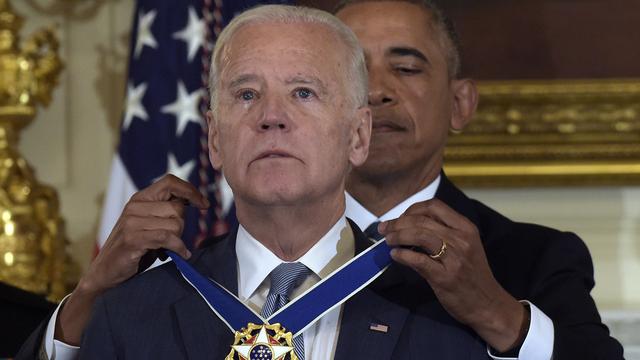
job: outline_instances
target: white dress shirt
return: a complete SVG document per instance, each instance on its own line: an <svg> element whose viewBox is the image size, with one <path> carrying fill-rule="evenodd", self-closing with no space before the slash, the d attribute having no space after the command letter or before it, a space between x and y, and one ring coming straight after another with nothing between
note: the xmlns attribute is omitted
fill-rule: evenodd
<svg viewBox="0 0 640 360"><path fill-rule="evenodd" d="M240 225L236 242L236 252L238 256L238 295L240 299L259 313L266 300L270 287L269 273L284 261L280 259L247 232L244 228ZM310 250L297 260L309 268L313 274L306 279L299 287L294 289L291 298L292 302L298 296L352 258L355 254L355 243L351 229L343 216ZM303 332L305 348L305 358L311 360L328 360L333 359L339 331L339 324L342 305L327 313L318 321Z"/></svg>
<svg viewBox="0 0 640 360"><path fill-rule="evenodd" d="M239 226L236 242L236 252L238 260L238 298L259 314L267 296L270 288L269 275L274 268L284 262L246 231L245 227ZM310 250L297 260L309 268L313 272L302 284L293 290L291 301L329 274L354 257L355 253L355 243L352 230L343 215L336 223ZM338 338L340 318L342 305L327 313L318 321L303 332L305 348L305 358L311 360L328 360L333 359ZM54 339L55 325L57 315L61 305L59 305L49 322L44 340L45 351L49 359L64 360L77 358L79 351L79 347L74 347Z"/></svg>
<svg viewBox="0 0 640 360"><path fill-rule="evenodd" d="M68 294L60 303L52 315L48 323L44 339L43 340L44 349L48 359L59 359L63 360L70 359L76 359L79 352L79 347L70 345L58 340L54 340L55 328L56 320L60 309L69 296Z"/></svg>
<svg viewBox="0 0 640 360"><path fill-rule="evenodd" d="M494 359L545 360L550 360L552 356L554 340L554 329L552 320L533 304L525 300L521 301L529 304L531 312L530 325L525 339L520 349L518 358L510 358L498 357L492 354L489 346L487 349L489 355ZM346 192L346 216L355 222L360 229L365 229L371 224L376 221L385 221L395 219L404 213L409 207L415 203L429 200L435 197L436 192L440 182L440 175L432 183L399 204L386 213L379 217L375 216L350 195Z"/></svg>

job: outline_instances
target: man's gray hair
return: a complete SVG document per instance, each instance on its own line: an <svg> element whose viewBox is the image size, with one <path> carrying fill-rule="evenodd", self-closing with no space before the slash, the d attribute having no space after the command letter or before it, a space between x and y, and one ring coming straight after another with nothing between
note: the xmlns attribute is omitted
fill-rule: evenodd
<svg viewBox="0 0 640 360"><path fill-rule="evenodd" d="M283 5L263 5L248 10L239 15L228 24L218 37L213 53L209 78L209 86L211 97L211 105L213 112L217 113L217 94L219 78L221 71L221 58L233 36L241 28L246 25L265 23L283 23L287 24L302 23L324 25L335 34L338 40L343 42L347 52L346 57L348 62L345 70L346 79L347 91L354 105L359 107L367 105L368 91L368 78L363 50L352 30L330 13L317 9L297 6Z"/></svg>

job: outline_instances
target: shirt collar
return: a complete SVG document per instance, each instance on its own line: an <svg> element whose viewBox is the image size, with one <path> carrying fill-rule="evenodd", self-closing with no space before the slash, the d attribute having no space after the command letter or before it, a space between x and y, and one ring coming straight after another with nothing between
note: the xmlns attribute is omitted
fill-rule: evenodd
<svg viewBox="0 0 640 360"><path fill-rule="evenodd" d="M284 261L279 258L250 234L241 224L237 232L236 245L236 251L238 262L238 295L241 300L248 299L273 270ZM344 214L323 237L297 261L303 263L315 274L320 277L326 276L326 267L338 254L338 245L342 232L348 225Z"/></svg>
<svg viewBox="0 0 640 360"><path fill-rule="evenodd" d="M415 203L429 200L434 198L441 179L440 174L436 179L427 186L403 201L391 209L386 213L379 217L376 216L368 210L354 198L349 193L345 193L346 197L346 216L348 217L356 223L360 229L365 229L371 224L377 221L385 221L395 219L404 213L409 207Z"/></svg>

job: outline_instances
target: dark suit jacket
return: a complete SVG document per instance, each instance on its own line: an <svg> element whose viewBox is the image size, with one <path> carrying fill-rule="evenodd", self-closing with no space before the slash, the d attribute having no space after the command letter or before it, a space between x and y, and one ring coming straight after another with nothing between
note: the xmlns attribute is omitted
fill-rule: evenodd
<svg viewBox="0 0 640 360"><path fill-rule="evenodd" d="M11 357L15 356L22 344L43 319L48 318L56 305L48 301L43 297L23 290L7 284L0 282L0 358Z"/></svg>
<svg viewBox="0 0 640 360"><path fill-rule="evenodd" d="M575 234L563 232L536 225L513 222L479 202L468 198L443 175L436 196L455 210L469 219L478 227L493 274L502 286L516 298L530 300L553 320L555 329L554 350L554 360L593 359L621 359L623 352L619 343L609 336L608 329L602 323L590 292L594 285L592 261L586 246ZM366 326L367 318L358 314L360 326L356 327L348 308L358 308L358 300L369 295L392 308L404 309L412 317L434 319L436 325L446 324L457 331L456 327L437 302L428 284L409 269L395 264L383 275L360 294L345 304L336 358L349 358L349 349L371 355L376 359L389 358L389 352L379 352L378 346L397 347L419 347L422 343L419 335L429 330L417 327L419 322L405 320L401 336L396 338L395 327L390 328L393 337L382 337L397 342L394 346L378 340L379 334L368 332L359 345L360 337L351 338L352 346L346 345L346 331L359 330ZM222 244L210 244L211 248L193 258L198 258L208 252L214 260L224 259L228 262L235 261L235 253L228 243L226 248ZM39 346L44 332L43 325L23 347L19 358L32 359ZM217 269L211 277L227 279L223 283L235 290L235 267ZM195 340L189 340L190 349L205 346L205 337L196 335ZM208 312L196 298L190 297L188 301L200 307L199 311L194 310L185 312L203 314ZM374 322L383 322L382 313L370 310L370 317L380 317ZM487 358L483 355L452 357L462 359ZM360 250L368 245L360 239L356 243ZM195 324L205 321L193 315ZM183 355L187 353L187 346L182 346ZM225 331L221 331L220 336L229 336ZM176 308L189 308L176 304ZM152 293L162 293L159 288ZM176 316L175 322L183 324ZM145 298L144 292L137 296Z"/></svg>
<svg viewBox="0 0 640 360"><path fill-rule="evenodd" d="M469 219L477 226L493 273L498 282L517 299L529 300L553 320L555 332L554 347L554 360L593 359L614 360L623 358L622 346L610 336L607 328L602 322L590 292L594 285L593 266L589 252L582 240L573 233L563 232L537 225L515 222L508 219L481 203L468 198L443 175L436 196L455 210Z"/></svg>
<svg viewBox="0 0 640 360"><path fill-rule="evenodd" d="M140 275L109 291L96 302L91 320L84 334L80 359L223 359L229 352L234 335L209 308L196 292L180 275L173 264L169 263ZM486 347L472 332L456 323L430 295L418 292L402 278L397 278L398 272L393 271L384 275L344 304L335 359L424 359L426 355L433 359L487 359ZM231 291L237 293L235 234L196 253L189 261L202 273L214 279ZM359 252L371 245L369 240L356 228L356 247ZM384 324L390 328L387 334L369 330L371 323ZM413 298L407 305L394 302L394 298Z"/></svg>

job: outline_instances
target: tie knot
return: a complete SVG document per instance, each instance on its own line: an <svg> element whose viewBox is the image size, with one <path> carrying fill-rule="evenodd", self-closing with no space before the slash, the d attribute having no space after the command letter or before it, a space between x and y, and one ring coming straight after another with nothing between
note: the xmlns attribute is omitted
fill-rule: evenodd
<svg viewBox="0 0 640 360"><path fill-rule="evenodd" d="M380 221L375 221L365 229L364 234L368 237L373 239L377 241L382 239L383 235L378 232L378 226L380 223Z"/></svg>
<svg viewBox="0 0 640 360"><path fill-rule="evenodd" d="M311 272L305 265L299 262L293 263L283 263L276 267L270 274L270 278L271 284L270 293L283 295L289 298L294 288L300 285Z"/></svg>

